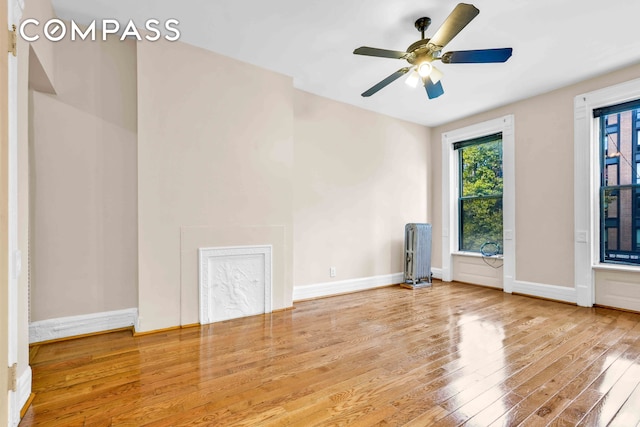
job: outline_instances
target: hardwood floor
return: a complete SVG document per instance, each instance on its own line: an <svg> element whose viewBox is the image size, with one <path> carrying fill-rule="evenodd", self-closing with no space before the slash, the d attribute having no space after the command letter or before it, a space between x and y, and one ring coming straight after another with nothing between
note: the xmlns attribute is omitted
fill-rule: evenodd
<svg viewBox="0 0 640 427"><path fill-rule="evenodd" d="M196 425L237 426L389 425L398 426L538 426L542 425L637 426L640 422L640 315L601 308L590 309L513 295L475 286L435 282L432 288L414 290L392 287L294 304L295 310L138 337L127 331L31 347L35 399L20 426L192 426Z"/></svg>

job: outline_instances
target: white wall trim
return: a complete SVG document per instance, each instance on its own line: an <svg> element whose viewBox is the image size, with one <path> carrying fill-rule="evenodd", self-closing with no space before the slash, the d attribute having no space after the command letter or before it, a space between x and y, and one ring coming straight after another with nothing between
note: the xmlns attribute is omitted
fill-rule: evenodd
<svg viewBox="0 0 640 427"><path fill-rule="evenodd" d="M504 185L503 190L503 235L504 242L503 287L504 291L509 293L513 291L516 274L516 266L515 249L516 245L515 220L515 148L514 115L508 115L442 134L442 216L443 220L442 233L442 281L449 281L453 280L452 261L452 254L458 250L458 214L457 210L458 188L458 161L453 149L453 143L471 139L498 132L502 132Z"/></svg>
<svg viewBox="0 0 640 427"><path fill-rule="evenodd" d="M18 379L17 386L18 408L18 414L27 402L31 394L32 390L32 370L30 366L27 366L27 368Z"/></svg>
<svg viewBox="0 0 640 427"><path fill-rule="evenodd" d="M293 290L293 300L296 301L315 298L324 297L346 293L354 292L377 288L402 283L404 278L403 273L395 273L391 274L369 277L329 282L300 286L295 286Z"/></svg>
<svg viewBox="0 0 640 427"><path fill-rule="evenodd" d="M14 399L11 399L11 405L12 405L9 423L10 427L17 427L20 422L20 412L30 397L32 389L32 371L31 367L27 365L26 370L21 374L17 380L17 388Z"/></svg>
<svg viewBox="0 0 640 427"><path fill-rule="evenodd" d="M137 323L138 312L137 308L121 310L83 315L59 318L33 322L29 326L29 342L34 343L76 336L80 335L106 331L133 326Z"/></svg>
<svg viewBox="0 0 640 427"><path fill-rule="evenodd" d="M347 293L367 290L402 283L404 279L403 273L394 273L392 274L339 281L321 283L294 287L293 296L294 301L342 294ZM442 279L442 268L431 268L433 278Z"/></svg>
<svg viewBox="0 0 640 427"><path fill-rule="evenodd" d="M555 285L551 285L528 282L520 281L515 280L513 286L513 292L529 296L533 296L571 303L577 303L577 292L575 288L565 287Z"/></svg>
<svg viewBox="0 0 640 427"><path fill-rule="evenodd" d="M599 185L599 160L598 144L593 141L598 137L597 120L593 120L593 109L629 101L640 98L640 79L635 79L630 81L576 96L574 101L574 267L575 285L578 305L590 307L595 303L595 277L593 269L599 262L599 248L600 244L599 227L599 202L597 197Z"/></svg>
<svg viewBox="0 0 640 427"><path fill-rule="evenodd" d="M640 290L637 271L633 272L598 268L594 273L595 282L598 286L596 289L596 297L595 304L611 307L615 307L627 310L640 311Z"/></svg>
<svg viewBox="0 0 640 427"><path fill-rule="evenodd" d="M4 51L4 55L8 60L8 177L9 184L8 193L8 253L3 255L8 257L9 274L8 285L8 360L9 366L19 362L18 369L23 362L28 366L29 361L20 361L18 357L19 349L19 324L18 317L19 297L18 280L21 273L21 254L18 245L18 118L18 58ZM8 391L8 417L7 424L11 426L18 426L20 419L20 405L21 395L17 392ZM9 0L7 4L8 24L19 25L24 7L24 0Z"/></svg>

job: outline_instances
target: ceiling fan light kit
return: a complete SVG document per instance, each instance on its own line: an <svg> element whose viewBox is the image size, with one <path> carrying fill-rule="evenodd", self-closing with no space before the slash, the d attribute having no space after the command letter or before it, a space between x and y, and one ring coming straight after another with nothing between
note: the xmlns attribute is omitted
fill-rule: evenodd
<svg viewBox="0 0 640 427"><path fill-rule="evenodd" d="M417 66L418 73L421 77L426 78L431 72L433 67L432 66L430 62L426 61L421 63Z"/></svg>
<svg viewBox="0 0 640 427"><path fill-rule="evenodd" d="M409 77L405 80L405 83L409 86L415 88L417 88L419 83L423 80L422 79L416 70L414 70L409 73Z"/></svg>
<svg viewBox="0 0 640 427"><path fill-rule="evenodd" d="M410 45L405 52L374 48L365 46L355 49L354 54L369 56L406 60L411 66L402 68L376 84L361 94L364 98L374 94L405 74L410 73L406 83L415 88L421 80L429 99L441 96L444 92L441 82L443 74L438 68L433 65L433 61L440 61L445 64L484 63L500 63L505 62L512 56L512 48L505 48L441 52L444 47L479 14L479 10L471 4L459 3L431 39L425 38L425 33L431 22L430 18L422 17L415 21L415 27L421 34L421 39Z"/></svg>

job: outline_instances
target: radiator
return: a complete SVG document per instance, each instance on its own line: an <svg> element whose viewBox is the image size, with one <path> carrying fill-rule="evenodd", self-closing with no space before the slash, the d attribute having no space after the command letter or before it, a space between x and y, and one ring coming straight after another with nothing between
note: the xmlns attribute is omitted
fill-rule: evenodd
<svg viewBox="0 0 640 427"><path fill-rule="evenodd" d="M410 223L405 225L404 266L404 284L409 284L411 288L429 286L431 285L431 236L432 238L431 224Z"/></svg>

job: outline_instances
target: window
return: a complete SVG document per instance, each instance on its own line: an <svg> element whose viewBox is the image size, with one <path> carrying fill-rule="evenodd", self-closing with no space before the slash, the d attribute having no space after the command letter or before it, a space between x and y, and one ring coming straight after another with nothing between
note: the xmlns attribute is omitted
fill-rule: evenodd
<svg viewBox="0 0 640 427"><path fill-rule="evenodd" d="M607 198L601 197L603 174L608 172L602 168L603 158L604 134L602 130L605 115L622 112L610 110L597 112L598 110L640 99L640 79L632 80L578 95L574 99L574 258L574 282L576 293L576 302L581 306L591 307L596 301L596 288L599 288L598 304L637 310L637 301L633 297L633 286L626 287L627 283L637 282L636 274L640 271L640 264L621 260L606 260L602 251L612 242L603 243L603 209ZM627 105L627 109L639 109L640 103L635 106ZM635 233L637 242L639 233ZM607 215L614 214L608 210ZM638 160L636 156L636 172ZM640 119L636 114L636 120Z"/></svg>
<svg viewBox="0 0 640 427"><path fill-rule="evenodd" d="M600 262L640 265L640 150L638 136L640 132L640 101L632 101L621 104L595 109L594 117L600 119L600 192L599 196L600 208Z"/></svg>
<svg viewBox="0 0 640 427"><path fill-rule="evenodd" d="M490 244L490 252L497 250L502 255L503 241L503 208L502 137L502 133L498 133L482 137L455 143L453 148L458 151L459 182L458 201L458 246L460 251L475 252L480 252L485 244Z"/></svg>
<svg viewBox="0 0 640 427"><path fill-rule="evenodd" d="M441 272L443 281L452 281L455 269L477 257L477 253L461 250L460 225L466 221L460 218L460 197L461 193L460 151L466 141L481 142L485 137L500 135L501 174L502 181L501 200L503 234L495 238L500 243L503 255L502 284L504 291L509 293L514 291L516 272L516 263L515 250L517 237L515 227L515 120L513 114L500 117L442 133L442 231L442 268ZM465 210L472 202L470 198L466 203ZM487 197L494 197L498 194L486 194ZM484 242L493 237L486 236Z"/></svg>

